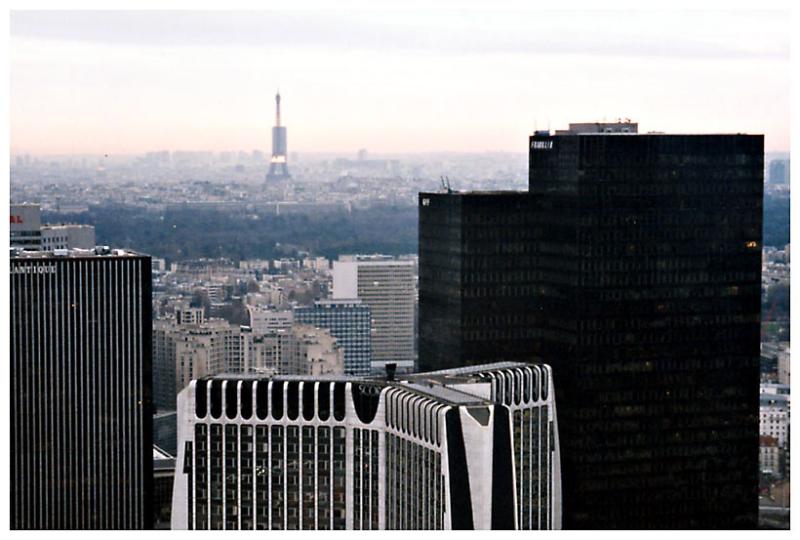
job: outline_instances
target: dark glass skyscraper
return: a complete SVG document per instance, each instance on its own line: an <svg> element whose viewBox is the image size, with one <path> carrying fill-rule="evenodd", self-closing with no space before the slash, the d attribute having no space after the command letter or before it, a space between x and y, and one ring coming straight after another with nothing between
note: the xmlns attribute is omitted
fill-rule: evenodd
<svg viewBox="0 0 800 540"><path fill-rule="evenodd" d="M726 528L755 526L757 517L759 320L763 177L763 137L743 135L649 135L570 132L530 137L530 193L515 195L530 208L528 217L519 217L515 207L487 194L420 195L420 364L427 369L451 363L443 353L449 346L460 347L462 361L469 363L476 351L519 351L509 345L515 326L501 321L529 321L529 340L519 342L523 354L553 366L560 420L565 528ZM518 304L503 299L508 286L519 288ZM483 312L475 311L471 294L485 295ZM518 264L504 254L502 245L519 251ZM464 201L484 199L484 210L465 206ZM468 345L473 333L482 333L480 347ZM483 242L486 252L476 259L474 249ZM437 202L448 197L445 211Z"/></svg>
<svg viewBox="0 0 800 540"><path fill-rule="evenodd" d="M526 192L453 192L449 193L420 193L419 230L419 317L420 321L419 364L422 371L504 361L533 361L537 333L536 314L530 299L535 294L533 273L537 269L533 254L536 232L531 224L534 213L534 199Z"/></svg>
<svg viewBox="0 0 800 540"><path fill-rule="evenodd" d="M151 335L151 258L120 250L98 251L28 252L11 255L11 330L10 335L11 367L10 522L13 529L150 529L152 518Z"/></svg>

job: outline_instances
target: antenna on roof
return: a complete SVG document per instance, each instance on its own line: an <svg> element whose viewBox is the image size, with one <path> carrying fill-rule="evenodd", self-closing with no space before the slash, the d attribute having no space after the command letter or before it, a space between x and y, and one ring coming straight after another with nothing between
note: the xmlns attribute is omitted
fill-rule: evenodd
<svg viewBox="0 0 800 540"><path fill-rule="evenodd" d="M442 190L449 194L452 193L451 185L450 184L449 177L445 176L440 176L440 178L442 186Z"/></svg>

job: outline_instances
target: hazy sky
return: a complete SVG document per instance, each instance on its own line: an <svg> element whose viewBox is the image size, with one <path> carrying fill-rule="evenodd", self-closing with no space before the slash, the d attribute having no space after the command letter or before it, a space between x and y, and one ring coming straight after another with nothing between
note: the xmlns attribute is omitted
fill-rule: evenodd
<svg viewBox="0 0 800 540"><path fill-rule="evenodd" d="M155 150L269 150L275 90L280 89L290 152L353 152L364 146L374 153L433 151L525 151L527 135L536 128L561 128L571 121L591 121L627 117L639 122L641 131L765 133L767 152L789 149L789 16L780 12L481 11L305 12L25 12L11 13L10 68L11 153L134 153Z"/></svg>

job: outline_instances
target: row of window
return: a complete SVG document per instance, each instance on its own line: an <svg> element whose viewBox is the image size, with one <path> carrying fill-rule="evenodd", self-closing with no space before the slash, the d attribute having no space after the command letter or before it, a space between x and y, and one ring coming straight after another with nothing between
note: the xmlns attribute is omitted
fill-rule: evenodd
<svg viewBox="0 0 800 540"><path fill-rule="evenodd" d="M444 517L447 511L444 480L440 453L402 437L387 433L386 438L387 487L386 500L386 529L440 530L444 528Z"/></svg>
<svg viewBox="0 0 800 540"><path fill-rule="evenodd" d="M245 425L197 424L195 428L194 459L187 479L190 497L189 526L199 529L345 529L346 522L345 471L345 427L251 426ZM192 445L187 445L187 451L191 452Z"/></svg>
<svg viewBox="0 0 800 540"><path fill-rule="evenodd" d="M649 208L645 211L637 212L625 212L611 207L611 209L597 209L597 211L582 213L577 221L580 226L590 231L607 229L612 230L628 227L646 227L652 230L660 230L666 227L681 227L727 223L732 219L731 212L727 209L721 211L717 208L711 208L701 212L691 212L677 213L672 210L662 210L658 208ZM735 223L742 223L738 219ZM756 220L758 215L753 216Z"/></svg>
<svg viewBox="0 0 800 540"><path fill-rule="evenodd" d="M379 465L378 431L354 428L353 433L353 529L357 530L364 529L378 530L379 526L379 503L378 499L380 482Z"/></svg>
<svg viewBox="0 0 800 540"><path fill-rule="evenodd" d="M553 464L552 453L554 449L549 444L549 432L551 428L548 418L547 406L521 409L513 411L514 456L517 502L517 522L520 530L544 530L552 528L551 504L550 497L552 496L550 484L553 477Z"/></svg>

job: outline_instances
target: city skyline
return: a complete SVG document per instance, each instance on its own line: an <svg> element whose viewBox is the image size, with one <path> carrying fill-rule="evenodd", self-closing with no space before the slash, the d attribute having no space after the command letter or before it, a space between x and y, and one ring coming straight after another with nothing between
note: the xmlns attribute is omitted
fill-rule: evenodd
<svg viewBox="0 0 800 540"><path fill-rule="evenodd" d="M439 11L425 13L406 11L297 12L121 12L11 12L10 53L11 153L52 154L126 154L159 150L269 150L275 91L282 91L283 122L292 132L292 152L352 152L365 147L375 153L441 151L468 152L525 152L521 142L536 129L545 129L575 121L597 121L630 118L640 123L642 132L701 133L764 133L767 153L789 150L789 21L781 11L641 11L637 12L517 11Z"/></svg>
<svg viewBox="0 0 800 540"><path fill-rule="evenodd" d="M790 529L790 10L786 1L709 8L707 3L674 1L662 9L621 2L527 8L501 2L430 7L406 0L402 7L348 2L310 8L304 0L284 7L232 1L219 11L199 2L192 12L149 3L84 10L37 10L35 3L9 11L9 321L8 524L12 529L489 530L647 530Z"/></svg>

